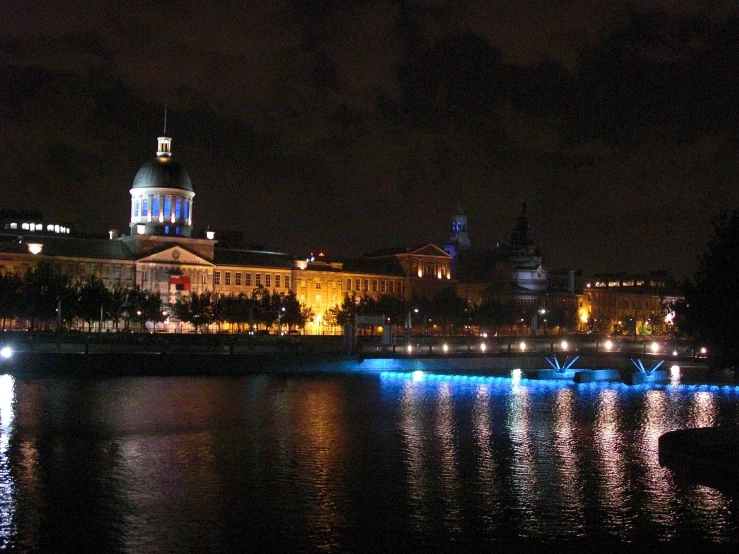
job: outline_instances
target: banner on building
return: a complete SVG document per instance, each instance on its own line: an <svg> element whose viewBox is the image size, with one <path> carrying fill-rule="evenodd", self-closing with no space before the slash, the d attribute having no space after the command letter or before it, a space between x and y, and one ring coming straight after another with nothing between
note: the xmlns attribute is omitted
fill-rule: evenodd
<svg viewBox="0 0 739 554"><path fill-rule="evenodd" d="M174 289L176 291L190 292L190 276L176 275L178 276L170 276L170 290Z"/></svg>

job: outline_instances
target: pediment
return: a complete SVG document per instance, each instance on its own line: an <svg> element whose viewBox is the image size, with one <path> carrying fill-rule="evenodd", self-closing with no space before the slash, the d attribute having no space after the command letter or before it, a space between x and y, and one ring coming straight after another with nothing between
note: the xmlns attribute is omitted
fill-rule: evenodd
<svg viewBox="0 0 739 554"><path fill-rule="evenodd" d="M150 263L189 266L202 266L215 267L212 262L180 246L172 246L141 258L137 259L137 263Z"/></svg>
<svg viewBox="0 0 739 554"><path fill-rule="evenodd" d="M426 245L416 249L409 252L408 253L415 256L433 256L447 258L452 258L446 251L432 243Z"/></svg>

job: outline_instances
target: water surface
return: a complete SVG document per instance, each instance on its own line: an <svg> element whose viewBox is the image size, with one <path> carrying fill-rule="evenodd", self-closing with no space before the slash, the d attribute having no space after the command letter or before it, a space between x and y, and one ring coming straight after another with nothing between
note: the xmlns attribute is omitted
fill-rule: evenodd
<svg viewBox="0 0 739 554"><path fill-rule="evenodd" d="M615 384L567 385L496 378L456 377L384 373L329 375L262 375L228 378L17 379L0 376L0 546L42 552L226 552L251 550L314 551L398 551L404 549L474 549L493 544L506 545L591 547L739 542L736 501L711 488L682 481L657 462L657 439L663 433L674 429L738 423L737 388L725 386L684 386L630 387Z"/></svg>

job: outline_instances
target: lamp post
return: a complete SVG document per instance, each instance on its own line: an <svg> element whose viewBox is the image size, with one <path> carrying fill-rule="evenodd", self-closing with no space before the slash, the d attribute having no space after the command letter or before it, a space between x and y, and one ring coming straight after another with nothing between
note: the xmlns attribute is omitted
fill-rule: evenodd
<svg viewBox="0 0 739 554"><path fill-rule="evenodd" d="M278 312L278 334L281 334L281 320L286 310L286 309L283 305Z"/></svg>

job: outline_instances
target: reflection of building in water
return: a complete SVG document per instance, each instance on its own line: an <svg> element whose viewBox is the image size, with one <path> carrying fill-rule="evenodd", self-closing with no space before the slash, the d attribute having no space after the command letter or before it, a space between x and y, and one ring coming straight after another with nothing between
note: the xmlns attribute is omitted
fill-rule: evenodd
<svg viewBox="0 0 739 554"><path fill-rule="evenodd" d="M479 493L485 507L482 516L488 531L493 532L497 529L501 512L501 500L496 479L497 466L492 446L493 436L493 424L491 416L492 403L490 390L487 385L480 385L477 390L473 407L472 420L474 428L473 434L477 451L477 477Z"/></svg>
<svg viewBox="0 0 739 554"><path fill-rule="evenodd" d="M535 530L538 525L537 515L540 485L536 468L536 462L530 425L531 405L531 393L526 386L513 385L510 393L506 425L509 430L513 452L513 456L511 468L516 506L516 511L521 515L521 527L527 531Z"/></svg>
<svg viewBox="0 0 739 554"><path fill-rule="evenodd" d="M450 383L445 383L440 386L437 403L437 411L434 428L435 433L439 441L441 461L440 490L444 507L444 524L454 533L461 531L462 517L462 495L455 441L456 430L451 387Z"/></svg>
<svg viewBox="0 0 739 554"><path fill-rule="evenodd" d="M636 436L635 445L644 476L639 488L645 495L643 502L648 509L649 516L656 526L671 527L675 524L675 514L672 506L675 500L675 485L672 478L672 473L661 467L659 463L659 437L666 432L673 429L677 426L677 422L671 420L672 413L668 412L667 393L663 390L648 390L644 396L644 409L642 415L643 419Z"/></svg>
<svg viewBox="0 0 739 554"><path fill-rule="evenodd" d="M595 400L596 406L596 417L593 429L597 469L599 470L596 480L603 500L601 504L602 508L608 515L604 519L605 524L613 535L622 537L628 536L633 525L628 513L628 493L629 485L626 464L625 440L620 430L621 417L618 393L613 390L599 391Z"/></svg>
<svg viewBox="0 0 739 554"><path fill-rule="evenodd" d="M582 490L578 485L582 480L579 457L582 447L578 439L574 412L576 404L575 390L567 388L563 388L556 391L554 406L554 445L558 477L556 481L560 488L562 499L561 503L571 519L573 534L583 527L583 505Z"/></svg>
<svg viewBox="0 0 739 554"><path fill-rule="evenodd" d="M400 399L400 426L405 446L404 451L409 497L410 519L414 528L419 532L426 533L431 531L435 524L431 509L431 486L427 459L428 439L424 425L423 412L423 397L414 386L413 381L406 381Z"/></svg>

